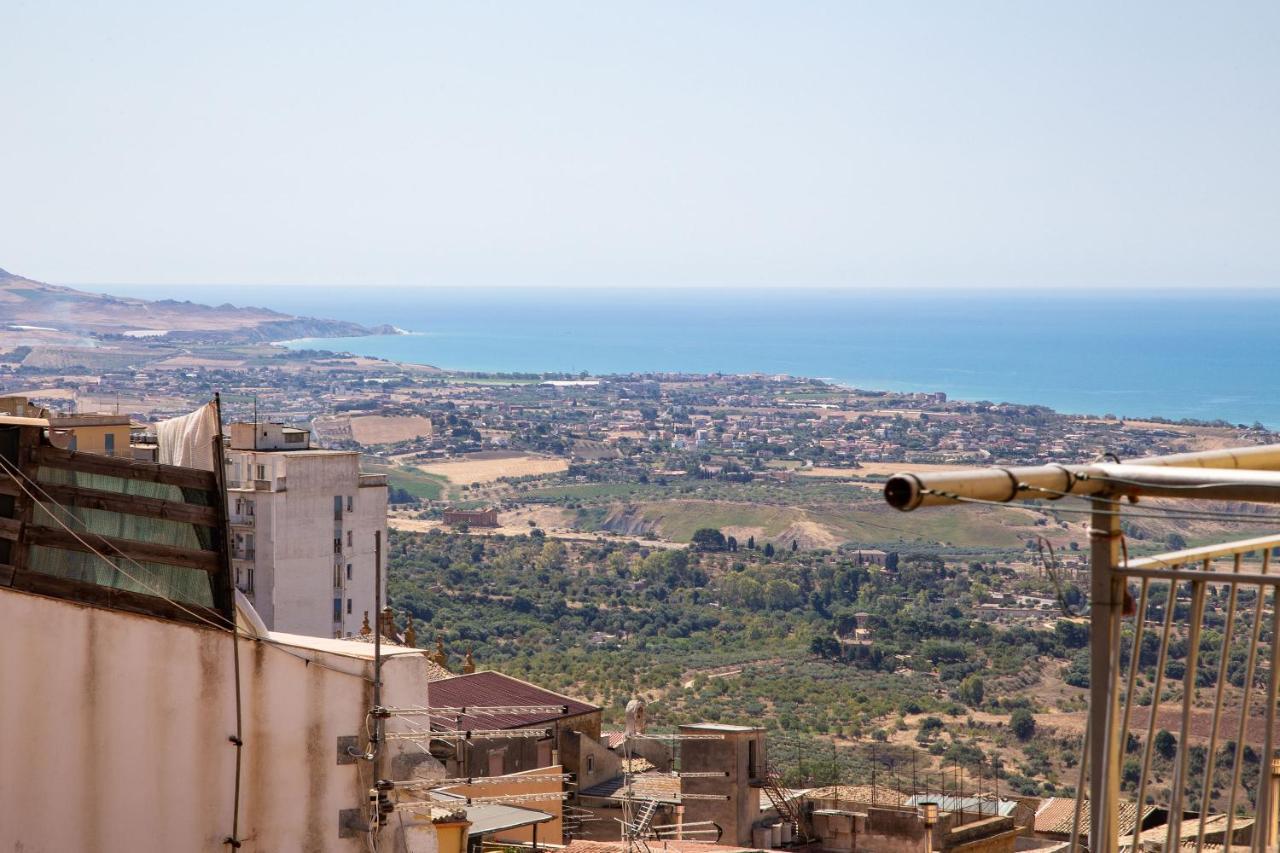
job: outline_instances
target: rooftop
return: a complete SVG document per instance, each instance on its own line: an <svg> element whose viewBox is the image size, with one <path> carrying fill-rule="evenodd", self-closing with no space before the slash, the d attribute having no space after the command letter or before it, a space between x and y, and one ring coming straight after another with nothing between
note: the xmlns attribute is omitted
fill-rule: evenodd
<svg viewBox="0 0 1280 853"><path fill-rule="evenodd" d="M654 771L635 775L631 778L630 796L640 799L650 799L665 803L676 804L680 803L681 779L669 774ZM586 797L617 800L625 799L629 794L625 786L626 778L620 775L580 791L581 796Z"/></svg>
<svg viewBox="0 0 1280 853"><path fill-rule="evenodd" d="M1035 816L1034 829L1035 833L1070 836L1072 832L1076 799L1067 797L1049 797L1044 800ZM1118 805L1118 829L1121 836L1132 834L1137 812L1137 804L1129 800L1121 800ZM1090 824L1091 812L1089 799L1085 799L1081 806L1080 831L1082 835L1087 835ZM1147 805L1142 814L1143 821L1155 810L1157 806Z"/></svg>
<svg viewBox="0 0 1280 853"><path fill-rule="evenodd" d="M457 722L461 728L495 728L500 729L521 728L565 718L600 711L598 707L495 671L483 671L446 678L432 682L429 695L429 707L542 706L557 705L566 706L566 713L518 713L478 716L465 715Z"/></svg>

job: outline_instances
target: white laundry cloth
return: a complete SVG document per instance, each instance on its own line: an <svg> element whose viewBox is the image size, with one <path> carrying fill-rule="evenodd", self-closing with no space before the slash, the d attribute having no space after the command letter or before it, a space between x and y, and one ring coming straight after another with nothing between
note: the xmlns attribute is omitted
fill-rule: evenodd
<svg viewBox="0 0 1280 853"><path fill-rule="evenodd" d="M216 408L211 402L189 414L159 422L156 427L158 443L158 461L163 464L197 468L211 471L215 470L213 447L213 441L219 430Z"/></svg>

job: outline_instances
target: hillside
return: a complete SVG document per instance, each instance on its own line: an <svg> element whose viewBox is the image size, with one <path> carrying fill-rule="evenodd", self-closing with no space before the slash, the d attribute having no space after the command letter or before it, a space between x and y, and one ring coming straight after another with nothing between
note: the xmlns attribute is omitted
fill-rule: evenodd
<svg viewBox="0 0 1280 853"><path fill-rule="evenodd" d="M169 341L255 342L300 337L330 337L390 333L390 327L371 329L349 322L297 317L263 308L227 305L211 306L169 299L157 301L92 293L31 280L0 269L0 321L11 330L24 326L38 328L21 331L68 332L101 336L124 335L141 338L143 333L161 333Z"/></svg>

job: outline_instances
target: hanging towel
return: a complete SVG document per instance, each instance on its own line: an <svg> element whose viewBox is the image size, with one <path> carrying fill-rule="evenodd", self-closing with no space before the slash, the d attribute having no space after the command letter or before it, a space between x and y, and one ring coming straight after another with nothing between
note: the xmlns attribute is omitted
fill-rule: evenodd
<svg viewBox="0 0 1280 853"><path fill-rule="evenodd" d="M163 464L214 470L213 441L219 430L215 405L211 402L189 414L160 422L156 426L158 445L158 461Z"/></svg>

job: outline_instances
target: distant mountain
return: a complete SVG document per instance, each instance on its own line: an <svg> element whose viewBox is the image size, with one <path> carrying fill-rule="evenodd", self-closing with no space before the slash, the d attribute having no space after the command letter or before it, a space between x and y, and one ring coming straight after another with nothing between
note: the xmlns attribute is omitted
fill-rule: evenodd
<svg viewBox="0 0 1280 853"><path fill-rule="evenodd" d="M164 340L197 341L266 341L305 337L337 337L395 333L390 325L371 328L348 322L298 317L263 308L229 305L211 306L171 299L157 301L92 293L31 280L0 269L0 325L22 325L93 334L143 336L137 333L164 333Z"/></svg>

